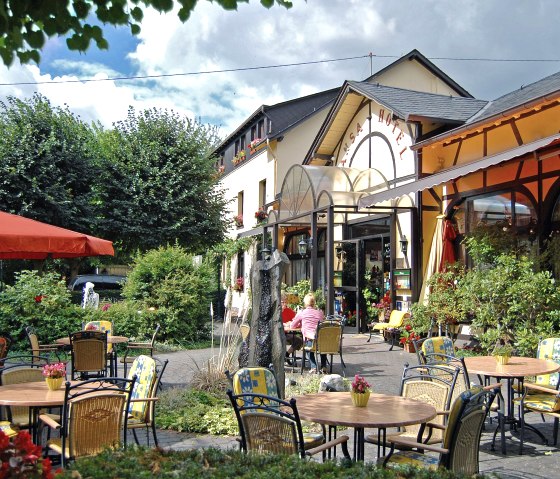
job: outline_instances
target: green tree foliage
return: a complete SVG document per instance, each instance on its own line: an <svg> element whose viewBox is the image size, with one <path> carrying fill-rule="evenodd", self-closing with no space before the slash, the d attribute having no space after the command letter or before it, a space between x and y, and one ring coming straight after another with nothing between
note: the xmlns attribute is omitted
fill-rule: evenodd
<svg viewBox="0 0 560 479"><path fill-rule="evenodd" d="M99 49L108 49L109 45L103 34L103 29L100 25L128 26L132 35L137 35L140 31L140 24L144 15L144 9L150 7L160 12L168 12L178 5L178 17L183 22L187 21L198 0L58 0L54 1L22 0L4 0L0 5L0 56L6 65L11 65L16 54L22 63L34 62L39 63L41 51L47 38L65 34L68 49L85 52L93 40ZM236 10L238 3L248 3L248 0L210 0L228 10ZM275 2L287 8L291 7L291 2L284 0L259 0L263 6L270 8Z"/></svg>
<svg viewBox="0 0 560 479"><path fill-rule="evenodd" d="M137 256L134 266L123 289L123 295L127 301L136 302L145 309L154 308L156 312L154 320L162 322L161 340L174 340L180 343L187 341L197 341L208 338L209 333L207 325L210 319L209 305L216 286L216 272L210 262L205 260L198 264L194 261L194 257L178 245L159 248Z"/></svg>
<svg viewBox="0 0 560 479"><path fill-rule="evenodd" d="M0 103L0 159L0 209L55 225L83 232L90 232L95 218L92 203L92 185L97 175L92 163L95 155L95 136L93 130L67 109L53 108L45 97L37 94L27 101L9 97L6 103Z"/></svg>
<svg viewBox="0 0 560 479"><path fill-rule="evenodd" d="M131 107L127 120L116 123L114 129L99 135L103 157L101 180L98 187L101 216L100 228L107 237L120 240L121 246L125 251L146 250L177 241L194 252L204 250L222 239L227 227L223 212L226 203L223 190L217 187L212 160L208 153L217 141L215 129L181 117L172 112L154 110L147 110L138 114Z"/></svg>

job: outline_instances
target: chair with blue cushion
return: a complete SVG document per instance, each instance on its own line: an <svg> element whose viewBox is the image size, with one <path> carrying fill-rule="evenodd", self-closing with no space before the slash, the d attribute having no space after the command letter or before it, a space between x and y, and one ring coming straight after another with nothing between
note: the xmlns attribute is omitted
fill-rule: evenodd
<svg viewBox="0 0 560 479"><path fill-rule="evenodd" d="M385 466L400 465L408 465L436 470L441 467L456 473L472 476L479 473L479 448L482 429L488 410L500 388L495 385L486 388L478 387L470 389L462 393L452 405L441 446L428 445L405 438L392 438L390 453L378 461ZM398 448L408 448L412 450L394 451ZM438 455L430 455L423 452L433 452Z"/></svg>

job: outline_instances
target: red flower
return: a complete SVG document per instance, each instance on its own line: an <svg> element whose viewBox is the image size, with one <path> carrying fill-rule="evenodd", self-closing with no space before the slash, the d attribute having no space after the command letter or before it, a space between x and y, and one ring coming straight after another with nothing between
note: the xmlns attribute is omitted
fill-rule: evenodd
<svg viewBox="0 0 560 479"><path fill-rule="evenodd" d="M408 325L405 326L405 328L407 331L411 331L412 327L409 323Z"/></svg>
<svg viewBox="0 0 560 479"><path fill-rule="evenodd" d="M37 303L41 303L44 297L43 295L38 295L34 297L35 302Z"/></svg>

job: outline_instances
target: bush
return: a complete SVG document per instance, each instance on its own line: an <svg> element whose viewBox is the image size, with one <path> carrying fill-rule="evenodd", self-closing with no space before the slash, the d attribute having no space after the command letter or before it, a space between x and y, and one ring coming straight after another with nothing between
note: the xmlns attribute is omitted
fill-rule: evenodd
<svg viewBox="0 0 560 479"><path fill-rule="evenodd" d="M215 290L216 273L214 267L207 259L196 265L193 255L189 254L180 246L167 246L137 256L132 270L123 289L122 295L127 301L138 305L141 310L155 309L154 320L159 321L162 327L161 340L188 341L196 342L207 339L210 335L208 324L210 317L210 303Z"/></svg>
<svg viewBox="0 0 560 479"><path fill-rule="evenodd" d="M266 478L307 479L315 478L382 479L406 478L411 479L450 479L465 477L445 470L430 471L404 467L394 470L379 468L371 464L342 462L344 463L307 461L294 456L244 454L235 450L204 449L183 451L164 451L160 449L130 448L125 451L107 451L94 457L79 459L60 475L60 479L69 479L80 477L96 479L116 477L123 479L164 478L191 478L195 477L213 479L247 478L254 479Z"/></svg>

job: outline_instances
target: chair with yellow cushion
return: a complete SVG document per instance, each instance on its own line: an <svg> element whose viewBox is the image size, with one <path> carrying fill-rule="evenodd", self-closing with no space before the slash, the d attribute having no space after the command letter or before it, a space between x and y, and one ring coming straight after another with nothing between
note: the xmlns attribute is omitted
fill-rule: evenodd
<svg viewBox="0 0 560 479"><path fill-rule="evenodd" d="M0 421L0 431L7 435L8 437L12 437L17 435L18 433L17 431L13 429L10 422L8 421Z"/></svg>
<svg viewBox="0 0 560 479"><path fill-rule="evenodd" d="M553 433L554 446L557 445L560 411L559 373L553 373L544 375L537 376L534 383L526 381L524 384L524 390L522 396L513 400L519 405L519 415L521 423L520 443L522 448L524 436L524 427L531 429L542 439L545 444L549 442L540 431L532 425L525 422L524 418L526 413L531 412L536 412L542 414L544 419L544 415L551 416L554 420ZM550 360L560 364L560 338L548 338L540 341L537 352L537 358L540 359Z"/></svg>
<svg viewBox="0 0 560 479"><path fill-rule="evenodd" d="M369 342L373 333L377 331L383 335L387 331L395 331L402 327L405 319L410 317L410 313L405 311L392 310L388 322L384 323L385 322L372 323L369 325L370 329L370 334L367 342Z"/></svg>
<svg viewBox="0 0 560 479"><path fill-rule="evenodd" d="M136 443L140 444L135 429L146 427L147 441L149 446L149 429L151 428L156 448L158 445L158 441L156 432L155 411L155 406L158 399L156 395L163 373L168 363L168 359L163 362L159 360L146 355L140 355L134 360L129 371L128 379L137 378L132 392L129 410L129 414L127 427L132 430Z"/></svg>
<svg viewBox="0 0 560 479"><path fill-rule="evenodd" d="M441 446L428 445L404 438L392 438L391 449L388 455L378 461L385 466L398 465L409 465L427 468L434 471L441 467L456 473L472 476L479 472L479 448L482 429L488 410L500 388L494 386L486 388L476 387L462 393L452 405L447 425L445 429ZM413 449L394 452L396 448L408 448ZM430 455L423 452L433 452L439 455Z"/></svg>

